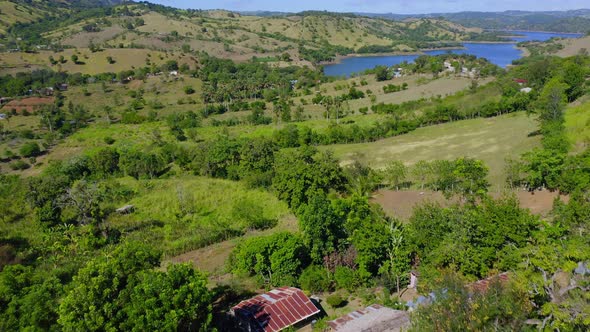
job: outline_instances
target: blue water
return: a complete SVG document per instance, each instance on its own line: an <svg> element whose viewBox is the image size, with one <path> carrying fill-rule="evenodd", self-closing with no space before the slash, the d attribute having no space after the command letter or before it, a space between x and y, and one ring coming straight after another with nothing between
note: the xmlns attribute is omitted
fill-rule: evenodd
<svg viewBox="0 0 590 332"><path fill-rule="evenodd" d="M522 57L522 52L515 47L517 42L537 40L544 41L553 37L572 38L580 38L582 34L553 33L541 32L507 31L507 35L519 35L521 36L511 38L515 43L506 44L484 43L463 43L465 49L443 50L428 51L423 53L430 55L437 55L449 52L456 54L470 54L488 59L490 62L504 68L512 63L512 61ZM411 62L420 55L396 55L394 56L365 56L345 58L339 63L324 66L324 73L328 76L351 76L352 74L361 72L379 65L385 65L390 66L404 62L404 61Z"/></svg>

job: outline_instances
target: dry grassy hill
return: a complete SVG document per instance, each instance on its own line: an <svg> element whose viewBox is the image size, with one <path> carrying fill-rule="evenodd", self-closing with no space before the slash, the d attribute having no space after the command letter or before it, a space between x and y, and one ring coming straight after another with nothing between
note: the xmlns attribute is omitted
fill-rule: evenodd
<svg viewBox="0 0 590 332"><path fill-rule="evenodd" d="M35 7L21 4L14 3L9 1L0 1L0 34L6 33L7 29L11 26L17 23L28 23L36 20L40 18L45 14L49 14L45 11Z"/></svg>
<svg viewBox="0 0 590 332"><path fill-rule="evenodd" d="M456 42L468 39L475 33L479 33L480 29L468 29L457 24L435 19L423 19L395 21L357 16L326 13L306 13L285 17L267 17L245 16L225 11L187 11L152 5L136 4L115 7L106 15L80 15L80 19L66 24L58 22L41 31L46 44L77 48L88 48L94 45L106 48L165 50L179 50L204 51L212 55L242 61L255 57L272 59L287 53L298 64L307 64L299 52L301 44L311 50L339 47L341 52L352 52L368 46L388 47L393 51L411 51L434 42ZM32 7L24 7L3 1L4 13L12 13L3 21L7 27L19 20L17 13L22 12L29 22L40 18L48 12Z"/></svg>

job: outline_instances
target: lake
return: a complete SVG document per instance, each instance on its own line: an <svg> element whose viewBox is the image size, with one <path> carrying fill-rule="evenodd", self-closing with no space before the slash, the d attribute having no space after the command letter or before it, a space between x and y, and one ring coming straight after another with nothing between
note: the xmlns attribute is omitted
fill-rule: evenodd
<svg viewBox="0 0 590 332"><path fill-rule="evenodd" d="M491 62L499 66L504 68L512 63L512 61L522 57L522 52L516 48L516 43L524 41L545 41L553 37L572 38L580 38L582 34L557 33L541 32L517 31L506 31L506 34L511 36L515 43L463 43L464 49L426 51L425 54L432 55L444 54L448 52L459 54L470 54L486 58ZM324 73L328 76L347 76L367 70L379 65L385 65L390 66L401 63L405 61L411 62L420 55L389 55L387 56L365 56L351 57L343 59L338 63L324 66Z"/></svg>

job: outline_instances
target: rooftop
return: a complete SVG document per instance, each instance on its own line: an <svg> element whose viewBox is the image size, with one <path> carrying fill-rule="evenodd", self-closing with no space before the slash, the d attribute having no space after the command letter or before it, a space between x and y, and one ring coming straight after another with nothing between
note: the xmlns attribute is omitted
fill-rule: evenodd
<svg viewBox="0 0 590 332"><path fill-rule="evenodd" d="M260 328L259 331L279 331L293 325L319 313L320 311L300 289L292 287L281 287L241 302L232 308L234 315L240 318L254 320Z"/></svg>
<svg viewBox="0 0 590 332"><path fill-rule="evenodd" d="M342 332L355 332L359 331L370 332L397 332L409 325L409 317L407 312L405 311L394 310L377 304L374 304L364 309L352 312L335 320L328 322L329 325L333 331Z"/></svg>

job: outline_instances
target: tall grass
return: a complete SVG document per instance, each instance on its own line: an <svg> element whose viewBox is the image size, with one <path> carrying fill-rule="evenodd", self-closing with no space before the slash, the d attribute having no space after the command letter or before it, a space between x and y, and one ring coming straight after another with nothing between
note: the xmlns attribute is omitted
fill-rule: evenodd
<svg viewBox="0 0 590 332"><path fill-rule="evenodd" d="M191 176L184 176L174 179L140 180L125 178L118 181L134 193L130 200L118 202L120 206L127 203L135 206L135 212L128 215L112 215L107 222L123 232L126 237L146 241L161 249L169 256L192 250L244 234L248 227L244 220L238 220L232 211L238 202L255 202L262 210L262 215L264 219L282 221L289 217L290 213L286 204L280 201L270 193L259 189L249 189L239 182Z"/></svg>

